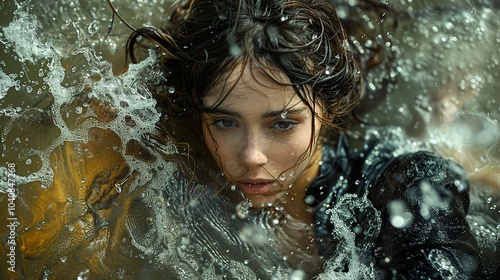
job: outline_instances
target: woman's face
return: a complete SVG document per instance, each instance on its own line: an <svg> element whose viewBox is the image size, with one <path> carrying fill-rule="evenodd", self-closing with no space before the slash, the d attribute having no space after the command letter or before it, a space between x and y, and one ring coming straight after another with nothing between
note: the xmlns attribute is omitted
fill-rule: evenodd
<svg viewBox="0 0 500 280"><path fill-rule="evenodd" d="M225 177L244 193L254 207L268 206L295 196L301 200L308 185L317 174L318 164L310 164L312 157L317 158L316 144L321 125L318 119L302 101L291 86L283 86L276 83L255 66L247 65L243 70L240 66L229 75L224 88L224 81L213 88L203 99L204 107L209 108L216 104L220 105L203 113L203 131L206 143L212 155L217 162ZM274 73L285 82L290 82L283 73ZM220 102L230 88L230 93ZM313 117L315 125L313 134Z"/></svg>

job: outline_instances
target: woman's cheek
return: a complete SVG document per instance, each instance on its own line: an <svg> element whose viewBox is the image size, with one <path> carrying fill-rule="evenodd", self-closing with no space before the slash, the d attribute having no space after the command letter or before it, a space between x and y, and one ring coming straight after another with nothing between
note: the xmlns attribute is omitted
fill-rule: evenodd
<svg viewBox="0 0 500 280"><path fill-rule="evenodd" d="M287 155L290 160L294 160L296 161L298 157L299 157L306 151L307 147L307 146L303 148L301 144L297 142L294 142L286 148L288 152L288 155Z"/></svg>
<svg viewBox="0 0 500 280"><path fill-rule="evenodd" d="M236 172L239 168L239 162L235 159L226 158L222 158L223 166L222 168L225 173L228 173L232 176L230 177L234 177L236 176Z"/></svg>
<svg viewBox="0 0 500 280"><path fill-rule="evenodd" d="M212 154L218 162L219 167L228 179L233 180L237 177L240 167L239 158L238 145L237 141L233 141L233 138L229 137L214 137L214 141L212 142L213 150Z"/></svg>

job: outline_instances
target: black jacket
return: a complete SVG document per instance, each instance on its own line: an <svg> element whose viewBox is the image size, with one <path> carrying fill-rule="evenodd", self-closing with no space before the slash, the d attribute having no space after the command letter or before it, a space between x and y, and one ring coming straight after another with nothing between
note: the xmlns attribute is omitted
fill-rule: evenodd
<svg viewBox="0 0 500 280"><path fill-rule="evenodd" d="M376 140L369 141L362 150L352 149L344 136L340 136L336 147L324 145L320 173L308 190L307 203L314 207L315 215L315 232L321 253L326 259L338 257L338 250L346 240L337 224L342 223L355 232L355 246L358 252L376 260L377 269L382 272L387 279L456 279L480 279L480 265L477 243L473 236L465 218L469 205L469 185L464 170L455 163L437 156L429 152L422 152L397 154L391 147ZM371 202L371 207L358 207L364 198ZM358 197L358 203L347 203L345 197ZM343 260L338 269L348 269L349 260ZM352 215L342 215L348 211ZM342 217L355 217L342 220Z"/></svg>

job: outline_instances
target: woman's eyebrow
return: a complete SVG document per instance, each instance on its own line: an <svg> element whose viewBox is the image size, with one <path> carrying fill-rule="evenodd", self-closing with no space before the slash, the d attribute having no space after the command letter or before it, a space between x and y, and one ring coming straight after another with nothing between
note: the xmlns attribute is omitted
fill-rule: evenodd
<svg viewBox="0 0 500 280"><path fill-rule="evenodd" d="M302 107L300 108L288 109L271 111L264 114L261 116L264 118L274 117L279 116L291 114L291 115L300 113L307 109L307 107ZM232 111L221 108L207 108L203 110L203 113L212 114L219 114L232 116L237 117L241 117L241 114L237 112Z"/></svg>
<svg viewBox="0 0 500 280"><path fill-rule="evenodd" d="M241 117L241 115L239 113L224 109L220 108L204 108L203 111L203 113L210 114L219 114L232 116L237 117Z"/></svg>
<svg viewBox="0 0 500 280"><path fill-rule="evenodd" d="M263 115L263 117L273 117L286 115L291 114L297 114L307 109L307 107L300 107L302 108L285 109L283 110L271 111Z"/></svg>

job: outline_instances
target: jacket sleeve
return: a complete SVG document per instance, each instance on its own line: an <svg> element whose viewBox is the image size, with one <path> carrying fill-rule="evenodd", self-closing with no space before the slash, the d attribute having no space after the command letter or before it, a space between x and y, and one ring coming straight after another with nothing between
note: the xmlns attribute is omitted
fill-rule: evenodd
<svg viewBox="0 0 500 280"><path fill-rule="evenodd" d="M375 207L381 211L382 217L382 226L377 242L376 255L378 264L388 272L392 279L479 279L480 265L477 243L473 236L465 218L469 205L469 184L464 170L456 164L427 152L420 152L401 156L394 160L390 164L370 188L369 197Z"/></svg>

